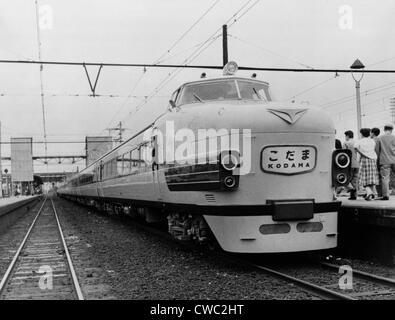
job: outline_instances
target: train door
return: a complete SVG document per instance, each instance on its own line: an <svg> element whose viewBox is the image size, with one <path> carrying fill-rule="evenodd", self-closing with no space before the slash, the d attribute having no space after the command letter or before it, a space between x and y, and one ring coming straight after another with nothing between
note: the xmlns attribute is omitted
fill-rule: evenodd
<svg viewBox="0 0 395 320"><path fill-rule="evenodd" d="M152 168L153 190L153 194L155 199L158 200L162 200L162 195L160 181L160 172L159 170L160 166L158 136L156 127L155 129L154 127L153 132L151 139L151 146L152 164Z"/></svg>

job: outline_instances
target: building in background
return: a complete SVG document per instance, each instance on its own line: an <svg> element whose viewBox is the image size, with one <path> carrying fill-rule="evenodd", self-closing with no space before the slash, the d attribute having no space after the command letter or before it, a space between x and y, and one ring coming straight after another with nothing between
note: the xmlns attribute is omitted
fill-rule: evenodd
<svg viewBox="0 0 395 320"><path fill-rule="evenodd" d="M102 156L103 155L112 149L113 145L113 140L111 136L87 136L85 140L86 140L86 166L90 165L92 163Z"/></svg>
<svg viewBox="0 0 395 320"><path fill-rule="evenodd" d="M33 166L32 143L32 137L24 137L22 138L11 138L11 183L12 195L16 195L20 194L24 195L33 194Z"/></svg>

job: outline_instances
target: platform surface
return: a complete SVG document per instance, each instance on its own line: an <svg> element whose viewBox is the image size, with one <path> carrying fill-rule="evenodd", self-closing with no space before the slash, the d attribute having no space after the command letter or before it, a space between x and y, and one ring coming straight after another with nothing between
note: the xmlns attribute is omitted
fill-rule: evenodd
<svg viewBox="0 0 395 320"><path fill-rule="evenodd" d="M376 200L366 201L364 198L360 197L356 200L350 200L349 201L347 197L339 197L338 200L342 202L342 207L363 208L379 209L384 210L395 210L395 196L390 196L390 199L387 201Z"/></svg>
<svg viewBox="0 0 395 320"><path fill-rule="evenodd" d="M39 197L41 197L37 195L32 195L34 196L20 196L12 197L0 198L0 216L9 212L13 210L18 207L28 203Z"/></svg>
<svg viewBox="0 0 395 320"><path fill-rule="evenodd" d="M5 206L10 204L15 203L26 200L26 199L30 199L36 196L17 196L15 197L8 197L0 198L0 207Z"/></svg>

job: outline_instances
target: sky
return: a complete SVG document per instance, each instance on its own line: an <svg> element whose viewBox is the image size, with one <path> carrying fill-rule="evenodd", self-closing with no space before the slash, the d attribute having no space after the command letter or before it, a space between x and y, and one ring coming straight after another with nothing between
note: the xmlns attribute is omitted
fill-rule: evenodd
<svg viewBox="0 0 395 320"><path fill-rule="evenodd" d="M207 40L220 34L215 32L244 5L248 2L244 13L256 0L132 0L38 0L42 61L57 61L135 63L154 63L162 56L161 62L178 64L182 63ZM229 59L243 66L298 68L312 67L316 68L347 69L358 57L368 69L395 69L395 46L392 41L395 35L393 15L395 2L388 0L377 1L369 0L261 0L237 20L231 19L229 23ZM100 97L89 97L90 90L83 66L44 66L42 73L47 137L49 142L71 141L80 142L87 136L107 135L109 128L122 121L125 139L144 127L167 108L170 95L184 82L199 79L202 69L150 69L123 67L103 67L96 90ZM293 99L298 103L323 107L334 119L339 137L348 129L356 130L355 82L350 74L258 72L258 79L269 82L275 100L290 103ZM40 93L40 69L38 65L16 64L0 64L0 109L2 156L10 156L9 137L31 136L35 142L43 141L43 123ZM37 24L35 0L0 0L0 60L38 60ZM395 95L395 74L365 74L361 82L363 127L381 126L391 121L389 99ZM217 38L190 63L195 64L222 65L221 37ZM84 155L84 143L48 143L48 155ZM74 164L53 162L46 166L42 163L35 163L35 172L58 172L83 169L84 161ZM44 144L35 143L33 147L34 155L45 155ZM173 47L174 43L211 7L210 11ZM221 71L206 70L209 77L221 76ZM89 71L93 78L98 68L90 67ZM238 71L240 76L250 76L251 72ZM3 169L10 166L3 161Z"/></svg>

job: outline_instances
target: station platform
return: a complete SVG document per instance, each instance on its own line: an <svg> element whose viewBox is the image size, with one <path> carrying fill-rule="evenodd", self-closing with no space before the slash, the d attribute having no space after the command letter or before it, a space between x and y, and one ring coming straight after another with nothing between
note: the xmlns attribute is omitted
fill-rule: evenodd
<svg viewBox="0 0 395 320"><path fill-rule="evenodd" d="M33 196L18 196L14 197L0 198L0 217L7 214L8 213L26 205L39 199L40 197L39 195L35 195Z"/></svg>
<svg viewBox="0 0 395 320"><path fill-rule="evenodd" d="M339 213L339 245L338 250L344 254L364 259L374 259L386 264L395 265L395 196L390 196L390 200L386 201L377 200L367 201L362 198L358 198L358 200L348 200L347 197L340 197L337 199L343 202Z"/></svg>

